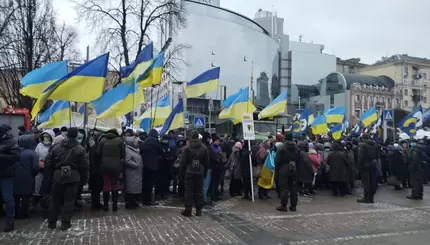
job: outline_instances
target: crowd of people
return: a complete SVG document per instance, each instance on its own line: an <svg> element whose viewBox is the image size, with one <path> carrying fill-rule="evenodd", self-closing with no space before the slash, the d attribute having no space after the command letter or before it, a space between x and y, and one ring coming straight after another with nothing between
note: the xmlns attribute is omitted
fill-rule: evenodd
<svg viewBox="0 0 430 245"><path fill-rule="evenodd" d="M254 185L261 176L263 165L274 156L273 185L258 185L257 196L262 200L271 198L270 191L274 188L281 203L277 210L284 212L297 211L298 195L313 196L318 189L331 189L333 195L341 197L352 193L358 180L362 181L365 195L357 201L363 203L373 203L378 184L387 183L396 189L413 188L409 199L423 200L423 184L428 180L428 166L430 150L425 140L380 144L370 139L369 135L364 134L358 139L346 139L342 141L315 140L296 141L290 132L269 136L267 140L261 141L242 141L233 136L221 138L214 134L192 131L188 139L173 133L160 137L156 130L135 134L131 129L120 133L115 128L103 133L92 129L87 136L85 130L74 128L65 128L41 131L35 128L29 132L23 127L18 128L19 139L14 139L9 125L0 125L0 181L2 200L0 207L4 205L5 223L4 232L14 230L14 219L27 219L31 210L40 207L48 210L48 228L56 229L59 216L61 220L61 230L70 229L74 209L82 206L78 201L87 183L91 194L91 209L117 212L119 197L123 196L126 209L135 209L142 205L151 206L171 195L184 201L183 216L191 217L193 205L197 216L202 216L202 208L224 198L226 188L232 198L238 196L251 201Z"/></svg>

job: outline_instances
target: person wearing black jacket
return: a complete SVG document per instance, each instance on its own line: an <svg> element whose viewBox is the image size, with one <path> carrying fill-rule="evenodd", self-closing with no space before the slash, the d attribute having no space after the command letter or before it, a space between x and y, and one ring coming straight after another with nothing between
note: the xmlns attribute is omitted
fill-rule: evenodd
<svg viewBox="0 0 430 245"><path fill-rule="evenodd" d="M418 200L423 200L424 189L423 184L424 186L424 170L423 166L426 162L430 162L430 160L425 151L424 146L421 141L419 145L417 142L410 142L411 148L409 159L410 167L409 165L410 174L410 178L412 190L411 195L406 197L409 199Z"/></svg>
<svg viewBox="0 0 430 245"><path fill-rule="evenodd" d="M14 189L13 185L14 179L14 172L15 164L19 161L20 157L21 151L16 141L13 136L10 132L10 126L4 124L0 126L0 184L3 201L5 205L5 214L6 212L4 232L11 232L14 228L15 204L13 194Z"/></svg>
<svg viewBox="0 0 430 245"><path fill-rule="evenodd" d="M87 147L89 156L89 187L91 191L91 208L97 210L103 208L100 200L100 194L103 190L103 177L101 171L101 156L97 152L98 145L100 140L102 136L97 131L93 131L92 136L89 138Z"/></svg>
<svg viewBox="0 0 430 245"><path fill-rule="evenodd" d="M280 187L281 205L276 208L279 211L284 212L288 211L287 205L290 198L290 211L296 211L296 206L298 201L297 184L297 164L299 164L300 158L300 150L292 140L292 133L288 131L285 135L283 144L278 147L276 156L275 161L275 176L277 176Z"/></svg>
<svg viewBox="0 0 430 245"><path fill-rule="evenodd" d="M185 209L181 214L187 217L192 216L192 208L194 202L196 211L196 216L202 216L203 198L203 181L204 177L207 173L208 168L209 164L209 153L207 147L198 140L199 134L196 130L191 132L191 140L189 141L189 145L184 148L182 155L180 159L180 175L185 181L185 188L184 199Z"/></svg>
<svg viewBox="0 0 430 245"><path fill-rule="evenodd" d="M78 136L78 128L69 128L67 134L67 139L59 144L54 145L46 160L47 174L51 175L52 173L53 178L52 197L50 205L50 211L48 219L48 228L52 229L56 229L56 223L62 207L61 221L62 219L61 230L68 230L71 226L71 219L73 215L76 196L80 183L86 184L88 179L88 172L89 164L87 155L84 147L76 140Z"/></svg>
<svg viewBox="0 0 430 245"><path fill-rule="evenodd" d="M142 157L144 164L143 173L143 177L142 186L143 184L142 193L142 205L158 205L152 198L152 191L155 185L160 167L160 162L164 153L162 148L158 139L158 132L153 128L149 133L147 137L144 142L140 143L139 147Z"/></svg>
<svg viewBox="0 0 430 245"><path fill-rule="evenodd" d="M204 180L203 189L203 197L204 203L210 205L212 202L212 200L208 201L207 196L212 196L213 191L209 189L211 181L212 175L212 168L210 163L212 162L216 162L215 154L214 153L211 146L212 141L210 133L206 132L202 134L202 143L207 147L209 154L209 165L207 173L205 176Z"/></svg>
<svg viewBox="0 0 430 245"><path fill-rule="evenodd" d="M378 154L378 150L376 144L370 138L369 134L363 134L362 138L363 142L359 144L358 155L358 167L361 175L364 188L364 197L357 200L357 202L364 203L374 203L374 196L376 192L376 180L377 162L379 157Z"/></svg>

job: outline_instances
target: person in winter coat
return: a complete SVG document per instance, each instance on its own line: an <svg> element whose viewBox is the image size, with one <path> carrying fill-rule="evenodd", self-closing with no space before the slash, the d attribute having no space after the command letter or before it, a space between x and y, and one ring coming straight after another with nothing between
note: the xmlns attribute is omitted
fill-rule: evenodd
<svg viewBox="0 0 430 245"><path fill-rule="evenodd" d="M119 178L121 173L123 169L123 163L125 156L125 146L124 142L122 138L119 134L116 129L111 129L102 137L99 143L97 153L101 158L101 164L100 168L103 175L103 210L108 212L109 208L108 201L109 203L110 194L112 194L112 209L115 213L117 211L119 182Z"/></svg>
<svg viewBox="0 0 430 245"><path fill-rule="evenodd" d="M226 158L225 153L223 153L222 148L220 145L220 140L218 136L214 135L212 138L212 144L211 146L214 157L211 162L212 174L211 179L211 183L209 189L212 191L211 194L212 201L218 201L220 198L222 193L220 193L219 188L219 187L221 183L221 177L224 173L225 169L225 164L227 163L227 159Z"/></svg>
<svg viewBox="0 0 430 245"><path fill-rule="evenodd" d="M206 175L205 176L203 186L203 197L204 203L209 205L212 203L212 199L208 200L207 195L212 196L212 190L210 190L211 185L212 173L212 162L216 162L215 154L214 153L211 146L212 140L210 133L206 132L205 131L202 135L202 139L201 140L203 144L207 147L209 154L210 162L208 170Z"/></svg>
<svg viewBox="0 0 430 245"><path fill-rule="evenodd" d="M207 173L207 171L209 164L209 154L208 149L205 145L200 142L199 137L199 133L195 130L191 132L191 140L189 141L189 145L184 148L180 162L180 168L179 172L185 181L185 186L184 201L185 209L181 214L187 217L192 216L192 207L194 203L196 210L196 216L202 216L203 200L203 183L204 177Z"/></svg>
<svg viewBox="0 0 430 245"><path fill-rule="evenodd" d="M181 179L181 176L179 175L180 159L182 155L184 149L187 144L185 140L183 139L179 139L177 143L176 150L176 159L173 164L172 166L173 190L173 194L177 194L177 197L183 199L184 195L184 179Z"/></svg>
<svg viewBox="0 0 430 245"><path fill-rule="evenodd" d="M346 147L347 151L346 151L348 159L348 171L349 175L348 190L348 194L352 194L352 191L355 187L354 180L355 182L355 177L356 173L355 172L356 168L355 163L355 159L354 155L353 144L350 142L346 142Z"/></svg>
<svg viewBox="0 0 430 245"><path fill-rule="evenodd" d="M89 187L91 191L91 209L96 210L102 209L103 205L101 203L100 198L100 194L103 190L103 176L101 172L101 156L97 152L98 145L100 140L103 136L97 131L93 131L90 135L88 142L87 149L89 156Z"/></svg>
<svg viewBox="0 0 430 245"><path fill-rule="evenodd" d="M251 154L248 147L248 141L245 141L241 151L240 152L240 167L242 179L244 196L243 195L242 199L251 200L251 196L252 192L251 193L251 188L253 188L251 185L252 176L250 174L249 158L249 154Z"/></svg>
<svg viewBox="0 0 430 245"><path fill-rule="evenodd" d="M408 174L408 169L404 160L402 147L397 144L393 145L395 146L388 146L389 151L388 156L389 168L391 172L392 176L388 177L388 184L394 186L396 191L397 190L401 190L402 189L401 184ZM391 182L390 179L394 179Z"/></svg>
<svg viewBox="0 0 430 245"><path fill-rule="evenodd" d="M16 164L19 160L21 151L16 141L13 136L10 132L10 127L4 124L0 126L0 185L3 201L5 205L5 212L6 212L4 232L11 232L14 228L15 204L13 196L14 186L13 187L14 181L13 177L14 175L14 169Z"/></svg>
<svg viewBox="0 0 430 245"><path fill-rule="evenodd" d="M409 161L410 165L409 167L410 173L410 178L412 190L411 195L406 197L409 199L416 200L423 200L424 189L423 184L424 186L424 171L423 166L424 162L428 162L429 160L423 148L423 145L419 144L419 145L415 142L411 142L411 149L409 157Z"/></svg>
<svg viewBox="0 0 430 245"><path fill-rule="evenodd" d="M256 161L257 167L261 173L261 170L265 162L267 156L269 152L270 146L270 140L266 140L266 142L260 144L259 150L257 151L256 156ZM270 197L268 194L268 190L263 188L259 186L258 189L258 193L259 199L263 200L265 199L269 199Z"/></svg>
<svg viewBox="0 0 430 245"><path fill-rule="evenodd" d="M315 174L318 173L321 163L321 155L316 151L313 143L309 143L309 151L308 155L312 163L312 167ZM308 189L309 194L314 195L316 194L315 190L314 192L313 183ZM315 176L314 178L316 178Z"/></svg>
<svg viewBox="0 0 430 245"><path fill-rule="evenodd" d="M158 172L160 169L160 162L164 153L158 139L158 132L154 129L152 129L143 143L140 143L139 147L142 158L144 162L143 177L142 201L143 205L158 205L152 198L152 191L156 183Z"/></svg>
<svg viewBox="0 0 430 245"><path fill-rule="evenodd" d="M409 159L410 151L408 142L404 141L402 141L401 143L400 141L402 148L404 160L409 170L410 166L410 157ZM410 176L408 175L404 181L402 182L402 186L405 188L411 188Z"/></svg>
<svg viewBox="0 0 430 245"><path fill-rule="evenodd" d="M138 146L138 142L136 137L125 137L126 150L126 154L124 167L125 181L125 189L124 189L126 197L126 208L133 209L139 207L139 204L136 202L138 197L142 192L142 182L143 162Z"/></svg>
<svg viewBox="0 0 430 245"><path fill-rule="evenodd" d="M35 179L35 186L34 197L33 201L34 201L33 205L36 206L39 202L42 196L40 192L43 181L44 176L45 160L53 143L54 137L55 139L55 134L53 130L45 130L40 136L40 142L37 146L35 150L38 156L39 172Z"/></svg>
<svg viewBox="0 0 430 245"><path fill-rule="evenodd" d="M169 137L165 135L161 139L160 143L163 153L160 162L159 168L158 175L155 186L155 200L166 200L168 192L169 194L169 189L171 177L171 167L173 162L174 156L174 152L172 152L173 148L169 145Z"/></svg>
<svg viewBox="0 0 430 245"><path fill-rule="evenodd" d="M37 174L39 169L38 162L38 157L34 149L36 142L34 138L31 134L19 136L19 144L21 151L20 159L17 163L15 167L14 188L15 210L15 217L19 219L24 219L28 218L28 211L30 203L31 196L34 191L35 177Z"/></svg>
<svg viewBox="0 0 430 245"><path fill-rule="evenodd" d="M307 196L309 196L312 194L308 191L312 188L312 184L314 175L314 171L312 167L312 162L308 154L309 150L309 146L307 142L302 141L298 143L298 147L300 150L301 155L299 156L301 157L298 166L297 164L297 168L299 192Z"/></svg>
<svg viewBox="0 0 430 245"><path fill-rule="evenodd" d="M50 211L48 219L48 229L56 229L57 218L62 210L61 218L62 222L61 226L61 230L68 230L71 226L71 219L73 215L76 196L80 183L86 183L88 179L88 172L89 164L87 155L84 147L79 144L77 140L78 134L78 128L69 128L67 134L67 140L65 140L59 144L54 145L46 160L47 165L49 168L46 172L53 172L53 178L52 197L50 205Z"/></svg>
<svg viewBox="0 0 430 245"><path fill-rule="evenodd" d="M329 155L327 159L327 165L330 166L330 182L332 190L334 196L345 196L347 191L347 183L349 178L348 167L348 158L344 151L339 143L334 143L332 147L331 153Z"/></svg>
<svg viewBox="0 0 430 245"><path fill-rule="evenodd" d="M292 140L292 133L288 131L285 135L283 144L277 147L277 151L275 159L275 176L277 176L280 188L281 201L281 205L276 208L279 211L284 212L288 212L288 201L290 201L290 211L296 211L297 201L298 203L297 183L296 185L297 177L297 166L301 160L301 155L300 151L296 145Z"/></svg>
<svg viewBox="0 0 430 245"><path fill-rule="evenodd" d="M364 203L374 203L374 196L376 192L376 178L377 164L379 159L377 146L370 138L369 134L363 134L362 136L363 142L359 144L358 155L358 168L360 172L362 179L364 187L364 197L357 200L357 202Z"/></svg>
<svg viewBox="0 0 430 245"><path fill-rule="evenodd" d="M241 188L242 190L242 178L240 164L240 153L243 147L241 142L236 142L233 148L232 147L232 152L229 158L229 170L227 170L231 173L230 184L230 195L231 197L240 196L242 193Z"/></svg>

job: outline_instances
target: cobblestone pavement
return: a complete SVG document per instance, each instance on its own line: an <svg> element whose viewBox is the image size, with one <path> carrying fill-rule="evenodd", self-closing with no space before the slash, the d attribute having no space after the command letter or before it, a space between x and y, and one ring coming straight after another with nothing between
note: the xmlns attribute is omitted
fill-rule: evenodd
<svg viewBox="0 0 430 245"><path fill-rule="evenodd" d="M16 231L6 234L0 233L0 244L11 245L23 244L45 245L49 244L74 245L88 244L92 245L153 244L239 245L312 244L387 244L391 245L402 244L430 244L430 199L415 201L405 199L407 191L396 191L383 185L378 191L375 204L368 205L356 203L355 196L336 198L323 191L313 198L300 198L298 212L281 213L274 210L279 201L276 197L267 201L258 200L254 203L236 198L218 202L216 206L205 210L202 217L186 218L180 215L181 203L171 200L163 201L159 207L142 207L138 210L128 211L122 204L118 213L107 213L90 211L88 207L76 213L71 231L62 232L58 229L54 231L48 230L46 221L40 217L33 217L26 221L16 221ZM430 187L425 187L425 197L430 197Z"/></svg>

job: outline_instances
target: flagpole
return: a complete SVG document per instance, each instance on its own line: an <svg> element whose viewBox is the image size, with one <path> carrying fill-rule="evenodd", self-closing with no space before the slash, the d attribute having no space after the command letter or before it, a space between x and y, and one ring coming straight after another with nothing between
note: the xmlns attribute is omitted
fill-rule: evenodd
<svg viewBox="0 0 430 245"><path fill-rule="evenodd" d="M69 128L73 127L72 126L72 108L70 100L69 102Z"/></svg>
<svg viewBox="0 0 430 245"><path fill-rule="evenodd" d="M250 176L251 194L252 198L252 202L255 202L254 192L253 179L252 159L251 156L251 142L249 139L248 142L249 158ZM253 77L254 61L252 61L251 74L249 90L249 98L251 98L251 102L253 102L253 88L252 90L253 82ZM247 113L249 113L249 100L247 103ZM242 125L243 123L243 117L242 119ZM252 115L253 117L253 114Z"/></svg>
<svg viewBox="0 0 430 245"><path fill-rule="evenodd" d="M154 118L152 117L151 116L150 128L151 130L154 125L153 122L154 124L155 119L154 119L157 115L156 114L157 109L159 100L159 92L160 90L158 86L157 89L157 95L156 102L156 106L154 110ZM152 110L151 111L152 113Z"/></svg>
<svg viewBox="0 0 430 245"><path fill-rule="evenodd" d="M88 103L84 103L84 111L83 124L84 130L86 135L88 135L88 131L87 127L88 123ZM87 63L89 60L89 46L87 46L86 49L86 59L85 63Z"/></svg>

